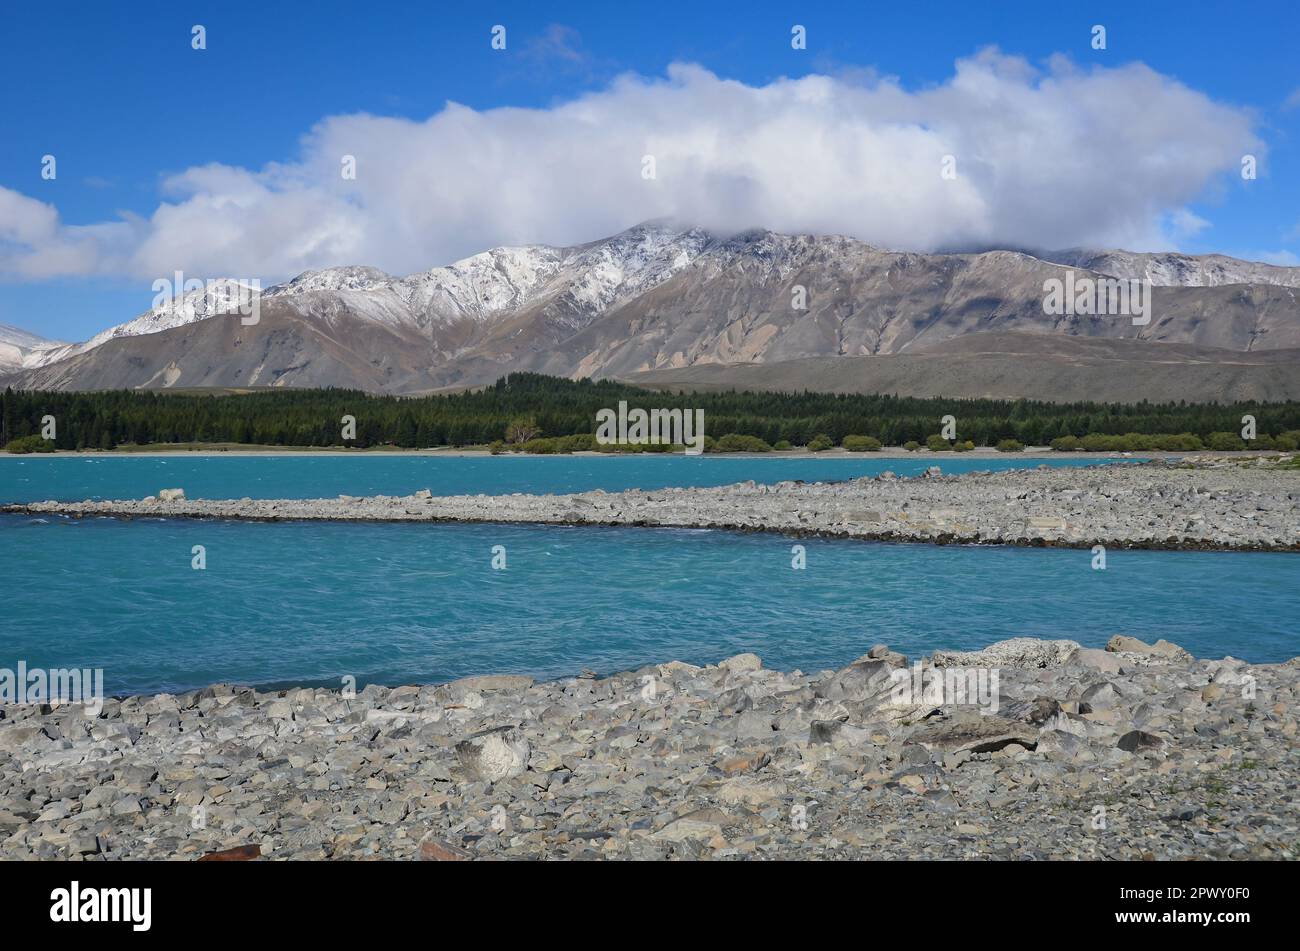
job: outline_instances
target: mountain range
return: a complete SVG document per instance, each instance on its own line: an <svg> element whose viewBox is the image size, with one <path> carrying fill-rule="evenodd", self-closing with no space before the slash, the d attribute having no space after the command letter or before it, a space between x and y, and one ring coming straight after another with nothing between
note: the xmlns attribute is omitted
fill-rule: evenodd
<svg viewBox="0 0 1300 951"><path fill-rule="evenodd" d="M258 324L223 311L233 281L215 282L75 345L0 326L0 385L55 389L299 387L336 386L402 395L486 384L513 370L529 370L570 377L612 377L653 386L779 388L1052 399L1300 399L1300 270L1219 256L1080 250L1034 254L1011 250L929 254L883 250L844 236L782 235L762 229L728 236L651 221L602 240L574 247L528 246L488 250L450 265L399 278L370 267L349 266L309 272L262 292ZM1136 326L1128 317L1045 314L1044 283L1070 269L1076 277L1148 279L1153 286L1150 323Z"/></svg>

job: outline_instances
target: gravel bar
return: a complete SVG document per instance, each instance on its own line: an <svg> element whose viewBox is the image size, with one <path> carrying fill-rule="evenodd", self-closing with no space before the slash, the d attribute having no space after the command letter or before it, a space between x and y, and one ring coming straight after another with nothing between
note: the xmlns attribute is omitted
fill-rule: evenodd
<svg viewBox="0 0 1300 951"><path fill-rule="evenodd" d="M889 474L842 482L757 484L751 481L726 487L588 492L564 495L434 496L427 490L408 497L373 496L326 499L208 500L181 498L69 502L52 501L0 506L0 512L81 517L152 517L273 521L314 520L394 522L457 522L637 526L726 529L901 542L993 544L1032 546L1278 551L1300 551L1300 472L1256 465L1156 463L1086 467L1057 467L902 478Z"/></svg>

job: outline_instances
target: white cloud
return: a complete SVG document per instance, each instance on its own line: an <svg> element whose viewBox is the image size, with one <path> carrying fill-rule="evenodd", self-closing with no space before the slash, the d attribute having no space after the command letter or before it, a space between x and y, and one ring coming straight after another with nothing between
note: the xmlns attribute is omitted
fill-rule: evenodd
<svg viewBox="0 0 1300 951"><path fill-rule="evenodd" d="M1211 225L1209 221L1186 208L1179 208L1172 212L1169 218L1168 231L1175 240L1182 240L1196 236Z"/></svg>
<svg viewBox="0 0 1300 951"><path fill-rule="evenodd" d="M1083 70L1056 56L1042 72L1021 59L988 50L958 62L952 78L919 91L867 74L809 77L750 87L691 65L673 65L663 80L624 75L605 89L550 108L473 110L453 103L423 122L361 114L325 118L304 137L298 160L251 169L212 165L189 169L165 182L166 199L147 220L128 219L81 227L62 225L53 207L0 187L0 272L27 278L97 273L149 278L179 269L192 275L283 278L305 269L340 264L373 264L399 274L422 270L495 245L529 243L573 244L598 238L645 219L666 215L723 231L762 226L781 231L850 234L880 246L921 250L960 246L1162 248L1205 226L1184 208L1236 169L1243 153L1263 154L1250 112L1221 104L1142 65ZM339 175L343 155L356 156L356 180ZM944 155L956 157L956 181L939 175ZM656 180L641 178L645 153L656 157Z"/></svg>
<svg viewBox="0 0 1300 951"><path fill-rule="evenodd" d="M1290 93L1288 97L1284 100L1282 108L1286 111L1293 109L1300 108L1300 87L1298 87Z"/></svg>

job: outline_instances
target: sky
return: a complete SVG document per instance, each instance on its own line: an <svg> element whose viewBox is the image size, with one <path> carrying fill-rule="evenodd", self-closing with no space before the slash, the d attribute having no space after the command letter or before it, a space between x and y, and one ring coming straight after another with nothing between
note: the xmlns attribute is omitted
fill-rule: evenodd
<svg viewBox="0 0 1300 951"><path fill-rule="evenodd" d="M0 321L55 339L80 340L149 309L160 278L284 280L311 268L360 263L407 275L501 244L585 243L659 216L724 232L750 228L851 235L878 246L912 250L1099 247L1223 254L1300 266L1300 8L1293 2L1259 3L807 3L393 3L97 2L27 4L0 0ZM1244 156L1253 156L1255 178L1242 176ZM504 49L492 48L497 26L504 27Z"/></svg>

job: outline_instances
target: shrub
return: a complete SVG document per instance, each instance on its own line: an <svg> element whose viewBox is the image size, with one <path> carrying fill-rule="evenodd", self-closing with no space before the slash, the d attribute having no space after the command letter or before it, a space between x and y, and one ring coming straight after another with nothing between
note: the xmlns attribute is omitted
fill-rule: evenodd
<svg viewBox="0 0 1300 951"><path fill-rule="evenodd" d="M938 434L934 434L927 437L926 443L929 450L934 452L947 451L951 448L950 443L942 436Z"/></svg>
<svg viewBox="0 0 1300 951"><path fill-rule="evenodd" d="M1090 433L1081 438L1067 436L1052 440L1051 448L1058 451L1120 452L1149 451L1195 451L1205 448L1200 438L1191 433L1171 434L1151 434L1128 433L1123 435ZM1233 434L1220 434L1231 438Z"/></svg>
<svg viewBox="0 0 1300 951"><path fill-rule="evenodd" d="M1276 449L1286 451L1293 451L1300 447L1300 442L1293 433L1284 433L1274 438L1274 445Z"/></svg>
<svg viewBox="0 0 1300 951"><path fill-rule="evenodd" d="M594 451L600 448L594 433L582 433L561 437L560 442L566 446L568 451Z"/></svg>
<svg viewBox="0 0 1300 951"><path fill-rule="evenodd" d="M768 443L757 437L739 434L727 434L717 440L714 451L721 452L769 452L773 449Z"/></svg>
<svg viewBox="0 0 1300 951"><path fill-rule="evenodd" d="M791 449L793 445L787 440L783 439L774 444L773 449L779 451L787 451Z"/></svg>
<svg viewBox="0 0 1300 951"><path fill-rule="evenodd" d="M505 443L501 440L495 440L489 444L489 452L493 455L497 455L503 453L505 449Z"/></svg>
<svg viewBox="0 0 1300 951"><path fill-rule="evenodd" d="M1089 433L1079 441L1079 447L1084 451L1090 452L1107 451L1116 451L1118 447L1118 437Z"/></svg>
<svg viewBox="0 0 1300 951"><path fill-rule="evenodd" d="M834 448L834 443L828 435L822 434L818 434L809 441L806 448L812 452L819 452Z"/></svg>
<svg viewBox="0 0 1300 951"><path fill-rule="evenodd" d="M1183 433L1174 435L1158 435L1151 438L1152 442L1150 448L1166 451L1197 451L1205 448L1202 440L1196 435L1189 433Z"/></svg>
<svg viewBox="0 0 1300 951"><path fill-rule="evenodd" d="M902 447L905 451L913 452L921 448L920 443L914 440L908 440Z"/></svg>
<svg viewBox="0 0 1300 951"><path fill-rule="evenodd" d="M998 442L996 446L997 451L1002 452L1022 452L1025 448L1023 444L1017 440L1013 439L1003 439Z"/></svg>
<svg viewBox="0 0 1300 951"><path fill-rule="evenodd" d="M1246 449L1246 444L1236 433L1222 432L1211 432L1207 438L1208 448L1215 451L1228 451Z"/></svg>
<svg viewBox="0 0 1300 951"><path fill-rule="evenodd" d="M878 451L882 449L882 444L880 440L870 436L850 435L844 437L841 444L845 450L854 452L871 451Z"/></svg>
<svg viewBox="0 0 1300 951"><path fill-rule="evenodd" d="M52 440L47 440L38 435L31 435L10 441L5 448L7 452L17 454L25 454L35 452L54 452L56 446Z"/></svg>

